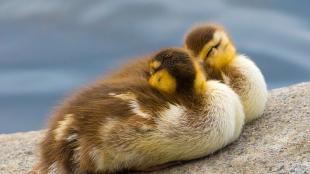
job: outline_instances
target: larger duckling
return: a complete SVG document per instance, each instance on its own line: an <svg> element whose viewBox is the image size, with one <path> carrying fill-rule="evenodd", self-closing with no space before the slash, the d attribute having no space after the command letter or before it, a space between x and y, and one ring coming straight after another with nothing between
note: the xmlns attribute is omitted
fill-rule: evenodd
<svg viewBox="0 0 310 174"><path fill-rule="evenodd" d="M264 110L267 100L268 95L265 81L260 69L256 66L254 62L244 55L238 54L234 45L228 35L223 28L217 25L206 24L194 27L187 33L185 40L185 47L190 50L192 55L203 61L205 65L205 69L210 77L211 78L221 80L230 86L241 98L245 111L246 123L261 116Z"/></svg>
<svg viewBox="0 0 310 174"><path fill-rule="evenodd" d="M66 102L54 115L41 147L41 159L36 173L45 174L54 172L63 174L100 173L112 173L130 170L144 171L165 166L175 161L195 159L209 154L223 147L238 138L244 123L243 107L237 94L226 85L215 81L206 81L203 71L197 62L181 49L172 48L163 50L155 54L147 61L143 61L147 70L139 72L137 76L129 76L127 79L120 74L114 76L114 80L107 80L96 84L78 93Z"/></svg>

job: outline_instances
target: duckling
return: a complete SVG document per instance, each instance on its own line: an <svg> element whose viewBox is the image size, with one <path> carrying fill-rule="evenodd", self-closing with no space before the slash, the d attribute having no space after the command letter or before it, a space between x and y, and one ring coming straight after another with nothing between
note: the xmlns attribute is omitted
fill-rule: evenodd
<svg viewBox="0 0 310 174"><path fill-rule="evenodd" d="M224 28L218 25L210 24L204 24L191 28L185 38L185 48L189 50L192 55L204 62L205 69L210 76L210 78L217 79L223 81L228 85L240 96L244 108L246 123L260 117L263 113L268 97L267 88L264 78L260 70L253 61L248 58L247 56L237 53L234 45Z"/></svg>
<svg viewBox="0 0 310 174"><path fill-rule="evenodd" d="M112 75L82 90L66 101L54 114L51 120L45 137L41 145L41 159L36 169L39 174L56 173L69 174L91 173L95 174L120 172L129 170L140 171L147 171L164 167L178 161L189 160L205 156L221 148L237 139L242 129L244 122L243 108L238 95L226 85L215 81L207 81L201 66L182 49L168 48L154 54L145 60L132 64L142 68L126 78L123 76L126 69Z"/></svg>

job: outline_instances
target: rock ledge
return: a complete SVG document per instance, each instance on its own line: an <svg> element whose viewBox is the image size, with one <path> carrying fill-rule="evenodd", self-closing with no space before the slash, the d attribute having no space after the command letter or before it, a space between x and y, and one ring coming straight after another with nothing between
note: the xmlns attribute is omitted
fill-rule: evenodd
<svg viewBox="0 0 310 174"><path fill-rule="evenodd" d="M303 83L293 86L272 90L270 93L267 106L264 115L259 119L251 123L246 125L241 137L233 144L208 157L154 173L178 174L187 173L203 174L206 173L310 173L310 83ZM0 174L10 174L27 173L36 161L36 145L43 136L44 131L33 131L24 133L6 134L0 135Z"/></svg>

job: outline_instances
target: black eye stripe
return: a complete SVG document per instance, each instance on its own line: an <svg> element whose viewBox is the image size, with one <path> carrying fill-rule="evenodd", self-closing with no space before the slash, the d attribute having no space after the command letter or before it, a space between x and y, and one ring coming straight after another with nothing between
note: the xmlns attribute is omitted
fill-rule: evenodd
<svg viewBox="0 0 310 174"><path fill-rule="evenodd" d="M160 82L162 78L160 77L156 80L159 82Z"/></svg>
<svg viewBox="0 0 310 174"><path fill-rule="evenodd" d="M209 57L211 53L213 50L214 49L218 49L218 48L221 44L222 40L221 39L218 43L210 48L206 56L207 57Z"/></svg>
<svg viewBox="0 0 310 174"><path fill-rule="evenodd" d="M209 57L214 48L215 47L211 47L208 52L206 56L207 57Z"/></svg>
<svg viewBox="0 0 310 174"><path fill-rule="evenodd" d="M217 49L221 44L222 40L220 40L217 44L212 47L215 48Z"/></svg>

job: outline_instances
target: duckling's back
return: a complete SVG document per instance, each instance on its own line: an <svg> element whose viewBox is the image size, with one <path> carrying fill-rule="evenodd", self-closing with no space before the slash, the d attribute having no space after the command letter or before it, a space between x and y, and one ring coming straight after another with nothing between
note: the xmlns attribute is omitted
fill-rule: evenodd
<svg viewBox="0 0 310 174"><path fill-rule="evenodd" d="M99 171L104 172L112 172L126 170L146 170L151 167L164 164L172 161L187 160L204 156L215 151L229 143L239 135L242 125L237 126L236 120L237 116L241 117L234 107L238 102L231 98L231 91L217 82L212 82L209 86L211 90L205 97L203 103L197 104L197 109L189 108L186 103L169 101L151 88L144 88L131 86L119 88L119 84L100 85L83 91L75 96L56 112L54 119L51 123L50 128L42 144L41 169L43 174L52 171L57 171L61 173L77 173L86 171L93 172Z"/></svg>
<svg viewBox="0 0 310 174"><path fill-rule="evenodd" d="M107 148L110 149L107 153L113 153L112 147L124 148L126 152L126 147L130 148L130 144L138 138L140 134L149 131L153 124L152 111L148 107L160 106L159 95L147 86L143 88L143 84L135 84L138 80L134 79L130 82L121 81L115 82L98 83L79 92L64 103L61 107L57 109L49 123L49 128L46 136L41 146L41 162L40 166L43 174L53 170L60 170L60 173L74 173L75 170L82 171L91 171L95 168L101 168L104 163L106 165L108 160L103 161L101 159L102 150ZM153 97L153 100L143 99L147 101L145 107L141 107L137 97L139 94L145 96ZM99 165L95 161L101 161L103 163ZM150 113L144 113L147 108ZM103 156L110 158L109 154Z"/></svg>

